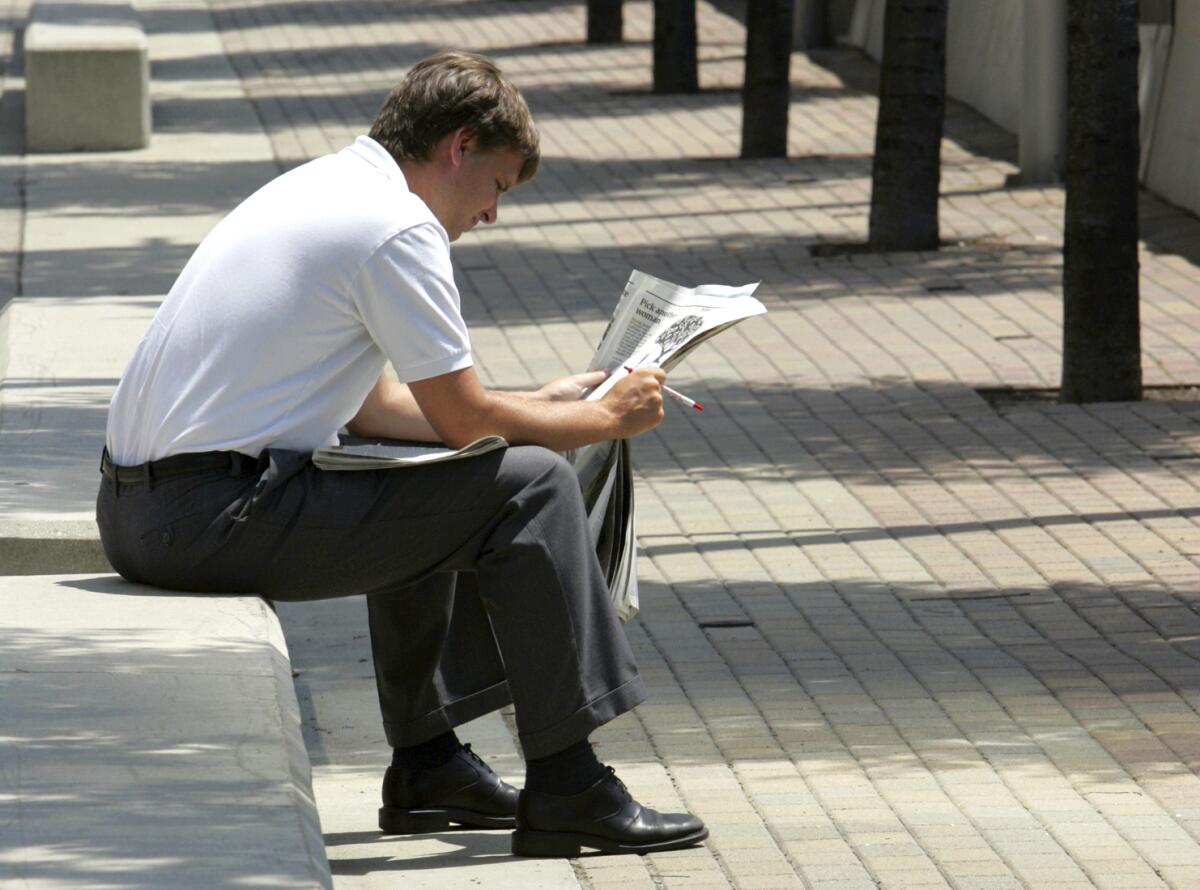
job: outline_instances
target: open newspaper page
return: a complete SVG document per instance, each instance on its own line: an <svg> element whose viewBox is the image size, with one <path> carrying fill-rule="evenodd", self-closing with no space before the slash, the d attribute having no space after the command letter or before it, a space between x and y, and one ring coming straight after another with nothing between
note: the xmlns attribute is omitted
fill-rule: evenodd
<svg viewBox="0 0 1200 890"><path fill-rule="evenodd" d="M614 373L584 398L599 399L624 375L623 368L657 365L669 370L699 343L747 317L766 313L765 307L752 296L757 284L735 287L711 285L694 288L684 288L634 270L587 370L604 369ZM579 477L589 515L592 538L606 576L615 610L623 622L638 612L634 496L630 447L627 439L586 446L568 455Z"/></svg>
<svg viewBox="0 0 1200 890"><path fill-rule="evenodd" d="M625 366L636 368L653 365L669 370L704 340L748 317L767 313L764 305L752 295L758 283L735 287L713 285L685 288L635 270L631 275L618 305L587 370L619 371ZM586 397L600 399L620 378L620 373L614 373Z"/></svg>

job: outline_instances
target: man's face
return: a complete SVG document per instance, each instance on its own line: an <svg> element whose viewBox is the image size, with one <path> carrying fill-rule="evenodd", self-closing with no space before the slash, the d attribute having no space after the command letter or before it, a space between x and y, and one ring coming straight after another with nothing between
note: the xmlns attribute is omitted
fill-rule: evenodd
<svg viewBox="0 0 1200 890"><path fill-rule="evenodd" d="M462 147L461 161L449 186L447 218L442 220L450 240L454 241L481 222L492 223L497 220L499 196L517 184L524 161L524 156L514 149L479 150L471 140Z"/></svg>

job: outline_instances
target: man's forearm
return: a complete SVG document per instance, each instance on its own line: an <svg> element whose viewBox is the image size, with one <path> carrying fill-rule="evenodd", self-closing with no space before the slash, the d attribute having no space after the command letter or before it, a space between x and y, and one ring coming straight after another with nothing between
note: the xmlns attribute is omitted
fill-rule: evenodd
<svg viewBox="0 0 1200 890"><path fill-rule="evenodd" d="M346 426L353 435L361 436L435 442L441 439L419 407L408 386L390 378L381 377L355 416Z"/></svg>
<svg viewBox="0 0 1200 890"><path fill-rule="evenodd" d="M484 435L500 435L512 444L537 444L560 451L611 438L615 431L611 414L593 403L555 401L546 391L486 391L485 411L469 426L463 423L464 431L457 435L454 429L445 437L439 434L422 412L408 386L389 378L381 378L347 428L353 435L421 441L444 441L457 447Z"/></svg>
<svg viewBox="0 0 1200 890"><path fill-rule="evenodd" d="M512 444L536 444L559 452L621 436L621 429L618 420L607 407L598 402L572 401L550 401L534 393L489 391L487 395L487 406L477 422L479 433L500 435Z"/></svg>
<svg viewBox="0 0 1200 890"><path fill-rule="evenodd" d="M414 398L441 440L453 447L460 447L484 435L499 435L514 444L535 444L561 451L609 439L632 437L657 424L662 418L661 380L666 375L659 369L643 369L620 380L601 400L583 401L578 398L584 387L595 385L605 375L594 373L561 379L541 389L546 399L488 390L481 385L473 368L467 368L408 384Z"/></svg>
<svg viewBox="0 0 1200 890"><path fill-rule="evenodd" d="M577 403L551 402L534 392L489 392L489 401L494 401L487 416L480 419L470 432L441 436L422 415L419 423L406 413L390 412L382 407L366 414L361 413L347 426L350 432L357 436L402 439L418 441L445 441L456 448L485 435L499 435L511 444L537 444L560 452L617 436L617 429L611 418L594 403Z"/></svg>

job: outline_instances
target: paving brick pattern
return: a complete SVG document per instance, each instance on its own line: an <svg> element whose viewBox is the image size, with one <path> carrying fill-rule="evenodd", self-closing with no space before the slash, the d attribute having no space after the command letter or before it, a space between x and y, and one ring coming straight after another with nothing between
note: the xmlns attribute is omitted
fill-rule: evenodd
<svg viewBox="0 0 1200 890"><path fill-rule="evenodd" d="M977 388L1056 386L1059 369L1062 190L1003 186L1015 159L1015 140L964 107L951 104L943 155L942 232L949 245L938 253L813 258L811 245L865 238L875 107L872 65L848 50L795 56L789 160L738 162L742 28L737 19L701 1L701 94L663 97L649 93L650 4L625 2L626 43L603 48L582 44L583 7L554 0L209 0L226 48L285 168L339 147L364 130L386 91L414 61L437 47L460 46L492 54L523 88L544 133L541 173L501 207L501 225L468 236L456 249L457 270L482 372L496 384L522 386L583 366L631 267L687 283L761 281L770 313L718 338L677 371L672 381L706 405L703 416L668 408L668 421L636 444L643 614L628 626L653 694L649 703L597 733L601 752L644 800L697 810L713 829L706 847L639 858L580 858L575 873L586 888L1086 888L1200 888L1200 490L1200 400L1068 408L1034 400L993 409ZM1143 200L1143 332L1148 385L1200 385L1200 223L1147 194Z"/></svg>

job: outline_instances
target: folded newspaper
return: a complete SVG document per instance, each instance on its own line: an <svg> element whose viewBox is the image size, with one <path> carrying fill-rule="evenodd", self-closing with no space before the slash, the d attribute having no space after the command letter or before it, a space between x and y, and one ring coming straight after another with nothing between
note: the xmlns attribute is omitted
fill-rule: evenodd
<svg viewBox="0 0 1200 890"><path fill-rule="evenodd" d="M668 371L703 341L746 318L766 313L764 305L752 295L758 283L737 287L713 285L685 288L634 270L587 369L610 371L604 382L585 395L586 399L600 399L624 374L624 369L656 365ZM638 612L634 496L629 440L614 440L587 446L565 454L577 473L587 509L592 540L606 577L614 606L623 622ZM489 435L458 449L436 444L343 438L343 446L319 449L313 456L314 465L327 470L375 469L412 466L479 455L508 444L502 438Z"/></svg>
<svg viewBox="0 0 1200 890"><path fill-rule="evenodd" d="M669 371L704 340L749 317L766 313L764 305L752 295L758 283L737 287L709 285L688 289L634 270L587 370L609 370L609 377L584 397L588 399L600 399L624 374L622 369L657 365ZM635 511L630 448L628 439L591 444L566 455L577 472L584 495L594 545L609 584L613 604L622 622L631 618L639 609L636 564Z"/></svg>
<svg viewBox="0 0 1200 890"><path fill-rule="evenodd" d="M417 465L470 457L508 446L506 440L498 436L484 436L456 450L441 444L341 436L339 446L318 449L312 456L313 464L323 470L340 471L382 469Z"/></svg>

